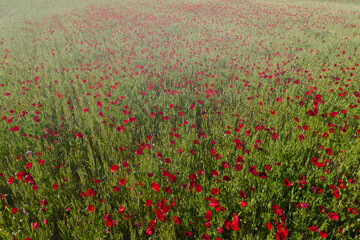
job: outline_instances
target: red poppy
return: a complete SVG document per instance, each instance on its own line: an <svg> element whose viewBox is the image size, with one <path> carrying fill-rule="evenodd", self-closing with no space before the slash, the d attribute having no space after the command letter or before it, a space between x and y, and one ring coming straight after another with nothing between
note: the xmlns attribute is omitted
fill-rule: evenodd
<svg viewBox="0 0 360 240"><path fill-rule="evenodd" d="M223 180L229 182L230 181L230 177L226 175L223 177Z"/></svg>
<svg viewBox="0 0 360 240"><path fill-rule="evenodd" d="M94 212L95 208L95 206L93 205L89 205L88 207L88 211L92 213Z"/></svg>
<svg viewBox="0 0 360 240"><path fill-rule="evenodd" d="M111 221L106 221L106 227L110 227L113 226L113 222L110 220Z"/></svg>
<svg viewBox="0 0 360 240"><path fill-rule="evenodd" d="M344 189L346 187L345 183L341 180L339 178L337 185L340 189Z"/></svg>
<svg viewBox="0 0 360 240"><path fill-rule="evenodd" d="M110 172L114 172L113 173L117 171L119 169L118 165L114 165L112 166L111 166L110 170L112 171Z"/></svg>
<svg viewBox="0 0 360 240"><path fill-rule="evenodd" d="M126 183L126 178L125 180L124 178L120 180L119 184L122 186Z"/></svg>
<svg viewBox="0 0 360 240"><path fill-rule="evenodd" d="M209 221L213 220L212 219L212 213L213 212L209 211L205 213L205 217L204 218Z"/></svg>
<svg viewBox="0 0 360 240"><path fill-rule="evenodd" d="M32 223L32 227L33 229L37 229L38 225L38 223L36 222L34 223Z"/></svg>
<svg viewBox="0 0 360 240"><path fill-rule="evenodd" d="M225 161L223 163L222 161L222 166L225 168L229 168L229 164Z"/></svg>
<svg viewBox="0 0 360 240"><path fill-rule="evenodd" d="M11 211L12 214L14 214L18 212L18 209L16 208L12 208Z"/></svg>
<svg viewBox="0 0 360 240"><path fill-rule="evenodd" d="M264 172L260 172L259 175L259 177L263 179L266 178L267 178L267 174Z"/></svg>
<svg viewBox="0 0 360 240"><path fill-rule="evenodd" d="M348 211L353 214L356 215L358 213L357 209L353 208L348 208Z"/></svg>
<svg viewBox="0 0 360 240"><path fill-rule="evenodd" d="M285 240L286 238L286 236L284 232L277 232L275 236L275 239L278 240Z"/></svg>
<svg viewBox="0 0 360 240"><path fill-rule="evenodd" d="M233 221L231 223L230 227L233 228L234 231L238 231L239 229L239 219L237 214L234 214Z"/></svg>
<svg viewBox="0 0 360 240"><path fill-rule="evenodd" d="M280 215L278 214L282 214L282 210L278 205L274 204L273 206L272 204L272 209L274 213Z"/></svg>
<svg viewBox="0 0 360 240"><path fill-rule="evenodd" d="M78 132L75 136L78 138L82 138L83 136L81 132Z"/></svg>
<svg viewBox="0 0 360 240"><path fill-rule="evenodd" d="M202 238L204 239L202 240L210 240L210 236L207 234L203 234Z"/></svg>
<svg viewBox="0 0 360 240"><path fill-rule="evenodd" d="M221 191L217 188L213 189L212 188L212 192L214 195L218 195L220 192Z"/></svg>
<svg viewBox="0 0 360 240"><path fill-rule="evenodd" d="M266 223L265 225L268 230L271 230L273 227L271 223Z"/></svg>
<svg viewBox="0 0 360 240"><path fill-rule="evenodd" d="M87 190L87 194L90 198L90 196L96 196L96 191L89 189Z"/></svg>
<svg viewBox="0 0 360 240"><path fill-rule="evenodd" d="M190 180L194 180L197 179L196 173L195 175L194 173L188 176Z"/></svg>
<svg viewBox="0 0 360 240"><path fill-rule="evenodd" d="M328 215L328 217L332 220L338 220L339 218L339 217L338 213L336 213L330 212Z"/></svg>
<svg viewBox="0 0 360 240"><path fill-rule="evenodd" d="M155 182L151 184L151 188L155 190L153 191L159 191L160 190L160 186Z"/></svg>
<svg viewBox="0 0 360 240"><path fill-rule="evenodd" d="M248 196L246 194L242 189L239 193L239 194L241 198L245 198Z"/></svg>
<svg viewBox="0 0 360 240"><path fill-rule="evenodd" d="M267 164L265 164L265 167L267 171L270 171L271 169L271 167Z"/></svg>
<svg viewBox="0 0 360 240"><path fill-rule="evenodd" d="M247 202L245 201L240 201L240 203L242 207L246 207L247 206Z"/></svg>
<svg viewBox="0 0 360 240"><path fill-rule="evenodd" d="M313 232L317 232L319 229L315 226L311 226L313 227L309 227L309 230Z"/></svg>
<svg viewBox="0 0 360 240"><path fill-rule="evenodd" d="M202 186L199 184L198 184L195 186L196 192L200 193L202 190Z"/></svg>
<svg viewBox="0 0 360 240"><path fill-rule="evenodd" d="M186 237L191 237L192 233L192 232L185 231L184 234Z"/></svg>
<svg viewBox="0 0 360 240"><path fill-rule="evenodd" d="M119 210L119 214L123 214L125 209L123 206L120 206Z"/></svg>
<svg viewBox="0 0 360 240"><path fill-rule="evenodd" d="M14 181L14 177L12 175L7 181L8 184L13 184Z"/></svg>
<svg viewBox="0 0 360 240"><path fill-rule="evenodd" d="M285 177L284 184L288 187L292 186L292 183L286 178Z"/></svg>
<svg viewBox="0 0 360 240"><path fill-rule="evenodd" d="M181 224L181 218L174 216L174 222L177 224Z"/></svg>
<svg viewBox="0 0 360 240"><path fill-rule="evenodd" d="M243 165L237 164L236 163L234 169L237 171L241 171L243 167Z"/></svg>
<svg viewBox="0 0 360 240"><path fill-rule="evenodd" d="M325 212L327 211L326 208L324 206L320 206L319 209L321 214L327 213Z"/></svg>
<svg viewBox="0 0 360 240"><path fill-rule="evenodd" d="M211 227L211 223L209 221L204 224L207 229Z"/></svg>
<svg viewBox="0 0 360 240"><path fill-rule="evenodd" d="M327 148L325 151L327 155L332 155L333 151L332 152L331 148Z"/></svg>
<svg viewBox="0 0 360 240"><path fill-rule="evenodd" d="M149 236L153 235L155 233L155 229L153 228L148 228L146 231L146 235Z"/></svg>
<svg viewBox="0 0 360 240"><path fill-rule="evenodd" d="M325 238L329 235L323 230L319 232L319 236L323 238Z"/></svg>

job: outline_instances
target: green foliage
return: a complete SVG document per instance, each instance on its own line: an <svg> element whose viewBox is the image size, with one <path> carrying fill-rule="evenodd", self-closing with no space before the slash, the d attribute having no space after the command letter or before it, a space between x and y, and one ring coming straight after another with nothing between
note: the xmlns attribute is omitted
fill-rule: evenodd
<svg viewBox="0 0 360 240"><path fill-rule="evenodd" d="M0 239L187 239L186 233L191 232L191 239L211 238L232 239L273 239L277 234L286 233L289 239L318 239L321 231L325 231L329 239L357 239L359 235L359 165L360 109L358 46L358 5L351 3L314 1L153 1L49 1L39 0L21 4L16 1L0 1L0 47L0 157ZM212 215L208 228L204 217L210 211ZM339 219L333 221L328 213L338 213ZM282 213L276 213L274 206L280 207ZM266 227L267 222L272 224L272 230ZM319 231L309 231L315 225ZM179 225L173 217L181 218ZM243 190L247 197L239 195Z"/></svg>

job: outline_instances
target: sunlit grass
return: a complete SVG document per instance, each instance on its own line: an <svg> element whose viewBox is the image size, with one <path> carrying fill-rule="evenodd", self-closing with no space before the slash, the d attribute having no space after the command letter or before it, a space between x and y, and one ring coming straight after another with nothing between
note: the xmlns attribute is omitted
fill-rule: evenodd
<svg viewBox="0 0 360 240"><path fill-rule="evenodd" d="M4 239L159 239L271 239L285 237L289 239L317 239L326 236L330 239L356 239L359 235L358 215L359 193L359 162L360 110L358 43L358 5L352 3L313 1L121 1L46 1L24 2L4 1L0 14L0 174L0 236Z"/></svg>

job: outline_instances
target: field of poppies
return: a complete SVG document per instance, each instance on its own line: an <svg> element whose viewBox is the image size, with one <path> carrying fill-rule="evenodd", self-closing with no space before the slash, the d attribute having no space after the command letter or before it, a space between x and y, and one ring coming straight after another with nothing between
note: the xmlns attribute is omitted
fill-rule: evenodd
<svg viewBox="0 0 360 240"><path fill-rule="evenodd" d="M360 187L359 183L360 169L360 61L358 47L360 43L360 6L357 1L215 0L106 0L52 1L38 0L26 2L1 0L0 12L0 239L7 239L209 239L360 239Z"/></svg>

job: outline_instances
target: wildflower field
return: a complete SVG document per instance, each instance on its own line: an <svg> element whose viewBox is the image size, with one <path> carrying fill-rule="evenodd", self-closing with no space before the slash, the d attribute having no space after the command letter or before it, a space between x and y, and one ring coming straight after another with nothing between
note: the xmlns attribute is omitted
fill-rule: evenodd
<svg viewBox="0 0 360 240"><path fill-rule="evenodd" d="M356 1L237 0L77 0L48 0L20 1L0 0L0 239L82 239L225 239L360 239L360 167L360 48L360 3Z"/></svg>

